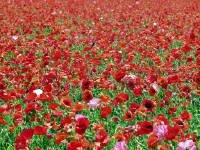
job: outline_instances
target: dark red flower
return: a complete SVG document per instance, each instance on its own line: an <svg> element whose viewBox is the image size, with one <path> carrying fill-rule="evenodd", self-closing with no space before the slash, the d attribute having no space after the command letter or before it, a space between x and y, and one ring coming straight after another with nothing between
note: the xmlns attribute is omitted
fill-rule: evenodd
<svg viewBox="0 0 200 150"><path fill-rule="evenodd" d="M145 122L140 122L138 123L139 127L137 131L137 135L149 134L150 133L153 131L153 127L152 123L151 123L147 121L143 121Z"/></svg>
<svg viewBox="0 0 200 150"><path fill-rule="evenodd" d="M122 78L126 75L126 72L122 71L119 71L115 73L114 79L118 82L120 82Z"/></svg>
<svg viewBox="0 0 200 150"><path fill-rule="evenodd" d="M21 132L20 136L24 138L25 139L32 139L32 137L34 133L34 129L25 129Z"/></svg>
<svg viewBox="0 0 200 150"><path fill-rule="evenodd" d="M125 102L129 100L129 94L127 93L117 93L117 97L121 99L121 102L119 103L121 103Z"/></svg>
<svg viewBox="0 0 200 150"><path fill-rule="evenodd" d="M59 104L57 103L50 103L49 105L48 103L48 108L54 110L58 107L59 107Z"/></svg>
<svg viewBox="0 0 200 150"><path fill-rule="evenodd" d="M82 148L82 146L81 142L70 142L69 144L68 142L67 149L68 150L78 150Z"/></svg>
<svg viewBox="0 0 200 150"><path fill-rule="evenodd" d="M156 148L158 144L159 140L158 136L155 134L151 134L148 140L147 139L148 147L151 148Z"/></svg>
<svg viewBox="0 0 200 150"><path fill-rule="evenodd" d="M168 111L168 115L170 115L175 114L177 109L175 108L169 108Z"/></svg>
<svg viewBox="0 0 200 150"><path fill-rule="evenodd" d="M175 76L168 77L168 84L175 83L177 83L179 81L179 77L177 75L173 75Z"/></svg>
<svg viewBox="0 0 200 150"><path fill-rule="evenodd" d="M95 142L99 142L102 146L108 145L108 144L110 141L110 137L109 136L104 129L101 129L97 131L95 135Z"/></svg>
<svg viewBox="0 0 200 150"><path fill-rule="evenodd" d="M133 91L134 95L134 96L138 97L136 96L140 96L144 93L141 92L143 92L143 88L141 87L136 87L136 89L135 87Z"/></svg>
<svg viewBox="0 0 200 150"><path fill-rule="evenodd" d="M140 104L135 103L131 103L131 104L128 109L130 110L128 111L132 111L130 112L135 113L136 110L140 108Z"/></svg>
<svg viewBox="0 0 200 150"><path fill-rule="evenodd" d="M89 128L89 124L90 122L88 118L84 117L83 118L79 118L76 123L75 132L79 134L84 134L87 128Z"/></svg>
<svg viewBox="0 0 200 150"><path fill-rule="evenodd" d="M155 103L154 105L153 101L146 99L148 100L144 100L142 101L142 105L145 109L146 108L147 111L151 111L152 112L155 107Z"/></svg>
<svg viewBox="0 0 200 150"><path fill-rule="evenodd" d="M185 120L190 121L192 116L188 111L183 111L185 112L182 112L180 116L181 118L181 119Z"/></svg>
<svg viewBox="0 0 200 150"><path fill-rule="evenodd" d="M104 106L106 107L101 108L101 117L103 118L107 118L109 114L110 114L112 113L112 109L108 106Z"/></svg>
<svg viewBox="0 0 200 150"><path fill-rule="evenodd" d="M93 97L92 92L88 90L84 91L84 93L82 95L82 100L88 103Z"/></svg>
<svg viewBox="0 0 200 150"><path fill-rule="evenodd" d="M168 131L165 137L167 141L168 140L172 140L178 135L179 129L178 127L174 127L168 126Z"/></svg>
<svg viewBox="0 0 200 150"><path fill-rule="evenodd" d="M48 127L46 126L35 126L34 130L34 134L39 135L45 135L48 129Z"/></svg>
<svg viewBox="0 0 200 150"><path fill-rule="evenodd" d="M72 122L69 117L66 117L61 120L61 124L59 125L64 126L66 124L70 124Z"/></svg>
<svg viewBox="0 0 200 150"><path fill-rule="evenodd" d="M82 90L89 90L89 89L91 85L91 81L89 79L85 79L84 81L83 79L81 86Z"/></svg>
<svg viewBox="0 0 200 150"><path fill-rule="evenodd" d="M18 150L22 149L26 149L26 148L28 145L26 139L20 136L18 136L16 142L15 140L16 145L15 143L15 149Z"/></svg>

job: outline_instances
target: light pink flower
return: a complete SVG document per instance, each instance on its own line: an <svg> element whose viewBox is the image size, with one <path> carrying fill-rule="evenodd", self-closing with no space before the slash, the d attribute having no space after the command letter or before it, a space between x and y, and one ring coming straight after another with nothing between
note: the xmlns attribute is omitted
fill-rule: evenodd
<svg viewBox="0 0 200 150"><path fill-rule="evenodd" d="M127 150L125 141L119 141L121 142L116 142L114 147L113 150Z"/></svg>
<svg viewBox="0 0 200 150"><path fill-rule="evenodd" d="M161 140L165 137L165 136L168 131L168 126L166 125L160 125L158 126L153 129L153 133L157 135L160 141Z"/></svg>
<svg viewBox="0 0 200 150"><path fill-rule="evenodd" d="M197 149L195 141L194 143L193 140L188 140L184 142L179 142L177 150L187 150L185 149L192 150L196 150Z"/></svg>
<svg viewBox="0 0 200 150"><path fill-rule="evenodd" d="M84 115L80 114L76 114L75 119L75 121L77 121L81 118L86 118Z"/></svg>
<svg viewBox="0 0 200 150"><path fill-rule="evenodd" d="M100 99L98 98L94 98L90 100L89 103L89 107L92 108L96 108L100 101Z"/></svg>
<svg viewBox="0 0 200 150"><path fill-rule="evenodd" d="M158 93L159 92L159 88L158 84L155 83L151 83L150 86L153 87L154 90Z"/></svg>

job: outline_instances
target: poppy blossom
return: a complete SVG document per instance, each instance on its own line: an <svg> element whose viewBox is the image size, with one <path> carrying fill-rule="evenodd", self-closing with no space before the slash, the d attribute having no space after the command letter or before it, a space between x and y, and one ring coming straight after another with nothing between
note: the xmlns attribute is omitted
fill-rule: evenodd
<svg viewBox="0 0 200 150"><path fill-rule="evenodd" d="M125 141L119 141L121 142L116 142L114 147L113 150L127 150L126 144Z"/></svg>
<svg viewBox="0 0 200 150"><path fill-rule="evenodd" d="M91 81L88 79L86 79L82 81L81 86L82 90L89 90L89 89L91 85Z"/></svg>
<svg viewBox="0 0 200 150"><path fill-rule="evenodd" d="M108 144L110 141L110 137L109 136L104 129L102 129L98 130L95 134L95 142L99 142L101 147L101 145L104 146L108 145Z"/></svg>
<svg viewBox="0 0 200 150"><path fill-rule="evenodd" d="M168 126L166 125L158 125L160 126L156 126L153 130L153 133L157 135L159 140L162 140L165 136L168 131Z"/></svg>
<svg viewBox="0 0 200 150"><path fill-rule="evenodd" d="M68 150L77 150L82 149L82 143L80 142L70 142L69 144L68 142L67 149Z"/></svg>
<svg viewBox="0 0 200 150"><path fill-rule="evenodd" d="M130 110L128 111L132 111L130 112L135 113L136 110L140 108L140 104L135 103L131 103L131 104L128 109Z"/></svg>
<svg viewBox="0 0 200 150"><path fill-rule="evenodd" d="M134 95L135 96L137 97L142 95L143 93L143 88L141 87L136 87L136 89L135 87L133 91Z"/></svg>
<svg viewBox="0 0 200 150"><path fill-rule="evenodd" d="M186 149L191 150L196 150L197 148L197 146L195 142L192 141L194 140L189 140L191 139L187 140L184 142L180 142L179 141L177 150L188 150Z"/></svg>
<svg viewBox="0 0 200 150"><path fill-rule="evenodd" d="M168 131L165 136L165 139L168 140L172 140L177 136L179 132L179 128L175 127L168 126Z"/></svg>
<svg viewBox="0 0 200 150"><path fill-rule="evenodd" d="M82 100L88 103L93 97L92 92L88 90L84 91L84 93L82 95Z"/></svg>
<svg viewBox="0 0 200 150"><path fill-rule="evenodd" d="M101 117L103 118L107 118L109 114L110 115L112 112L112 111L111 107L107 106L106 106L102 108L101 109Z"/></svg>
<svg viewBox="0 0 200 150"><path fill-rule="evenodd" d="M148 111L152 112L155 107L155 103L154 105L153 101L147 99L142 101L142 106Z"/></svg>
<svg viewBox="0 0 200 150"><path fill-rule="evenodd" d="M148 140L147 141L148 147L151 148L156 148L158 144L159 140L158 136L155 134L151 134Z"/></svg>
<svg viewBox="0 0 200 150"><path fill-rule="evenodd" d="M183 111L185 112L182 112L180 116L181 118L182 119L188 121L190 121L192 117L192 115L187 111Z"/></svg>
<svg viewBox="0 0 200 150"><path fill-rule="evenodd" d="M151 123L147 121L142 121L144 122L138 122L138 126L139 126L137 130L137 135L149 134L150 133L153 131L153 127L152 123Z"/></svg>
<svg viewBox="0 0 200 150"><path fill-rule="evenodd" d="M134 114L132 112L128 111L127 113L126 111L123 117L123 120L132 121L134 120Z"/></svg>
<svg viewBox="0 0 200 150"><path fill-rule="evenodd" d="M118 83L119 81L120 83L121 79L123 79L123 78L126 74L127 73L123 71L119 71L115 73L114 78Z"/></svg>
<svg viewBox="0 0 200 150"><path fill-rule="evenodd" d="M100 101L100 99L98 98L94 98L90 100L89 103L89 107L92 108L96 108L98 105Z"/></svg>
<svg viewBox="0 0 200 150"><path fill-rule="evenodd" d="M24 138L20 136L18 136L16 141L15 142L15 149L20 150L21 149L25 149L28 145L27 139Z"/></svg>
<svg viewBox="0 0 200 150"><path fill-rule="evenodd" d="M34 130L34 134L39 135L45 135L48 129L48 127L46 126L35 126Z"/></svg>
<svg viewBox="0 0 200 150"><path fill-rule="evenodd" d="M90 123L89 119L85 117L82 117L77 120L75 129L76 133L80 134L84 134L87 128L89 128L89 123Z"/></svg>
<svg viewBox="0 0 200 150"><path fill-rule="evenodd" d="M24 129L20 134L20 136L24 138L25 139L32 139L32 137L34 133L34 129Z"/></svg>

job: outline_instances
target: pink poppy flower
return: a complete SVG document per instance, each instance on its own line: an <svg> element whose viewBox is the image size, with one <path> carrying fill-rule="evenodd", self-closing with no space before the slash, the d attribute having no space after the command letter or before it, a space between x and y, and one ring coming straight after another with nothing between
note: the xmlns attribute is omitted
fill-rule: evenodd
<svg viewBox="0 0 200 150"><path fill-rule="evenodd" d="M121 142L116 142L115 146L114 146L113 150L127 150L126 144L125 141L119 141Z"/></svg>
<svg viewBox="0 0 200 150"><path fill-rule="evenodd" d="M195 141L194 143L193 140L188 140L184 142L179 142L177 150L187 150L185 149L192 150L196 150L197 149Z"/></svg>
<svg viewBox="0 0 200 150"><path fill-rule="evenodd" d="M153 133L157 135L160 141L161 140L164 138L168 131L168 126L166 125L160 125L158 126L153 129Z"/></svg>
<svg viewBox="0 0 200 150"><path fill-rule="evenodd" d="M92 108L96 108L100 101L100 99L98 98L94 98L90 100L89 103L89 107Z"/></svg>
<svg viewBox="0 0 200 150"><path fill-rule="evenodd" d="M77 121L81 118L86 118L84 115L80 114L76 114L75 119L75 121Z"/></svg>

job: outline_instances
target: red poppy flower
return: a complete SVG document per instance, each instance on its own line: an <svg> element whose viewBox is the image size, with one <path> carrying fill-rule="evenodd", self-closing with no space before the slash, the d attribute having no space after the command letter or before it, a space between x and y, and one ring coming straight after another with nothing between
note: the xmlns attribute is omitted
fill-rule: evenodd
<svg viewBox="0 0 200 150"><path fill-rule="evenodd" d="M146 99L148 100L143 100L142 102L142 106L148 111L152 112L155 107L155 103L154 105L153 101Z"/></svg>
<svg viewBox="0 0 200 150"><path fill-rule="evenodd" d="M77 150L82 149L82 145L81 142L70 142L69 144L68 142L67 149L68 150Z"/></svg>
<svg viewBox="0 0 200 150"><path fill-rule="evenodd" d="M134 114L132 112L128 111L127 113L126 111L123 117L123 120L132 121L134 120Z"/></svg>
<svg viewBox="0 0 200 150"><path fill-rule="evenodd" d="M109 136L104 129L101 129L97 131L95 135L95 142L99 142L102 146L108 145L108 144L110 141L110 137Z"/></svg>
<svg viewBox="0 0 200 150"><path fill-rule="evenodd" d="M185 112L182 112L180 116L181 118L181 119L185 120L190 121L192 116L188 111L183 111Z"/></svg>
<svg viewBox="0 0 200 150"><path fill-rule="evenodd" d="M89 124L90 122L88 118L84 117L82 118L80 118L77 120L75 129L76 133L80 134L84 134L87 128L89 128Z"/></svg>
<svg viewBox="0 0 200 150"><path fill-rule="evenodd" d="M175 83L177 83L179 81L179 77L177 75L173 75L175 76L168 77L168 84Z"/></svg>
<svg viewBox="0 0 200 150"><path fill-rule="evenodd" d="M48 129L48 127L46 126L35 126L34 130L34 134L39 135L45 135Z"/></svg>
<svg viewBox="0 0 200 150"><path fill-rule="evenodd" d="M67 97L63 97L65 98L61 98L61 104L64 108L66 106L70 107L73 100L74 99Z"/></svg>
<svg viewBox="0 0 200 150"><path fill-rule="evenodd" d="M132 111L130 112L135 113L136 110L140 108L140 104L135 103L131 103L131 104L128 109L130 110L128 111Z"/></svg>
<svg viewBox="0 0 200 150"><path fill-rule="evenodd" d="M82 90L89 90L89 89L91 85L91 81L89 79L85 79L84 81L83 79L81 86Z"/></svg>
<svg viewBox="0 0 200 150"><path fill-rule="evenodd" d="M125 102L129 100L129 94L127 93L119 93L118 92L117 97L121 99L121 103Z"/></svg>
<svg viewBox="0 0 200 150"><path fill-rule="evenodd" d="M72 122L70 118L68 117L66 117L61 120L61 124L59 125L63 126L67 124L70 124Z"/></svg>
<svg viewBox="0 0 200 150"><path fill-rule="evenodd" d="M18 150L22 149L26 149L27 145L28 147L27 140L26 139L20 136L18 136L16 142L15 140L16 145L15 143L15 149Z"/></svg>
<svg viewBox="0 0 200 150"><path fill-rule="evenodd" d="M179 132L179 128L178 127L174 127L168 126L168 132L165 137L167 141L168 140L172 140L177 136Z"/></svg>
<svg viewBox="0 0 200 150"><path fill-rule="evenodd" d="M88 90L84 91L84 93L82 95L82 100L88 103L93 97L92 92Z"/></svg>
<svg viewBox="0 0 200 150"><path fill-rule="evenodd" d="M57 103L50 103L49 105L48 103L48 108L54 110L58 107L59 107L59 104Z"/></svg>
<svg viewBox="0 0 200 150"><path fill-rule="evenodd" d="M168 121L164 114L160 114L156 116L158 117L155 119L161 121L161 124L165 123L163 124L168 125Z"/></svg>
<svg viewBox="0 0 200 150"><path fill-rule="evenodd" d="M112 113L112 109L108 106L104 106L106 107L101 108L101 117L103 118L107 118L109 114L110 114Z"/></svg>
<svg viewBox="0 0 200 150"><path fill-rule="evenodd" d="M143 121L145 122L140 122L138 123L139 127L137 131L137 135L149 134L150 133L153 131L153 127L152 123L151 123L147 121Z"/></svg>
<svg viewBox="0 0 200 150"><path fill-rule="evenodd" d="M120 82L122 78L126 75L126 72L122 71L119 71L115 73L114 79L118 82Z"/></svg>
<svg viewBox="0 0 200 150"><path fill-rule="evenodd" d="M4 117L0 117L0 126L2 124L6 125L6 121Z"/></svg>
<svg viewBox="0 0 200 150"><path fill-rule="evenodd" d="M151 134L148 140L147 139L148 147L151 148L156 148L158 144L159 140L158 136L155 134Z"/></svg>
<svg viewBox="0 0 200 150"><path fill-rule="evenodd" d="M20 136L24 138L25 139L32 139L32 137L34 133L34 129L25 129L21 132Z"/></svg>
<svg viewBox="0 0 200 150"><path fill-rule="evenodd" d="M175 114L177 109L175 108L169 108L168 111L168 115L172 115Z"/></svg>
<svg viewBox="0 0 200 150"><path fill-rule="evenodd" d="M143 94L142 91L143 93L143 88L141 87L137 87L135 88L134 88L133 92L135 97L136 96L137 97L142 95Z"/></svg>

